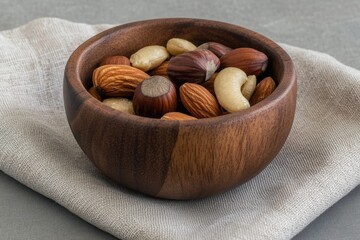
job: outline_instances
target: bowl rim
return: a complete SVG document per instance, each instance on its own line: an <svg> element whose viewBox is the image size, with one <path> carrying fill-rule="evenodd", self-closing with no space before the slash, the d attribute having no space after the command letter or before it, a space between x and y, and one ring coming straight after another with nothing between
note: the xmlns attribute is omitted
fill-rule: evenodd
<svg viewBox="0 0 360 240"><path fill-rule="evenodd" d="M285 50L276 43L263 35L247 28L230 23L212 20L197 18L156 18L126 23L112 27L95 35L79 45L71 55L67 62L65 70L65 78L81 99L82 103L90 104L93 109L101 109L103 114L105 114L112 118L118 119L119 121L130 120L137 122L140 124L149 123L158 127L166 127L180 124L183 126L200 126L217 124L220 122L231 122L240 120L249 117L261 114L262 112L275 107L279 101L285 98L296 82L295 72L293 63L290 57ZM266 46L267 49L271 49L275 56L279 58L283 72L278 80L278 85L272 94L260 102L242 111L209 118L205 118L201 119L184 121L168 121L156 118L149 118L120 112L107 106L90 95L81 80L80 73L80 63L91 47L96 45L104 38L130 27L140 27L146 24L169 24L192 23L197 22L208 25L212 24L230 31L235 31L242 34L251 36L251 40L262 46Z"/></svg>

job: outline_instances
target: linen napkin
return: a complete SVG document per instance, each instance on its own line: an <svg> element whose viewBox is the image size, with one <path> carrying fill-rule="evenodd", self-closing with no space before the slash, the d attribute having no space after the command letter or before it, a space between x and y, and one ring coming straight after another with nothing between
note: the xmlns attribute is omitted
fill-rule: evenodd
<svg viewBox="0 0 360 240"><path fill-rule="evenodd" d="M346 66L325 54L281 44L294 61L298 82L298 95L296 115L292 130L281 152L263 172L248 182L226 193L200 200L184 201L170 201L146 197L112 183L97 170L81 151L72 135L65 116L62 94L63 73L66 62L73 50L90 37L110 27L110 25L86 25L58 19L45 18L36 20L16 29L0 32L0 170L34 190L57 202L90 223L122 239L288 239L295 235L320 214L360 183L360 71Z"/></svg>

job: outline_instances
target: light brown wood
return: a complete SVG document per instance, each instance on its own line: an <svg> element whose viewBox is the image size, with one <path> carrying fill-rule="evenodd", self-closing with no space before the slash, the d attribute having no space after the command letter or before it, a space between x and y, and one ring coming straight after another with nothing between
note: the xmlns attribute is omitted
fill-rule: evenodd
<svg viewBox="0 0 360 240"><path fill-rule="evenodd" d="M281 149L290 131L294 117L296 101L296 81L292 61L285 51L272 41L256 33L238 26L220 22L196 19L156 19L122 25L103 32L88 40L75 51L67 63L64 80L64 101L69 124L79 145L91 161L107 176L122 185L151 196L172 199L191 199L209 196L231 189L252 178L265 168ZM91 96L87 90L91 87L91 73L105 56L121 55L128 57L142 47L155 44L164 46L171 37L177 37L189 40L197 45L207 42L218 42L231 48L251 47L265 53L269 59L269 66L265 75L272 76L278 86L271 95L257 104L241 112L210 118L191 121L167 121L131 115L119 112L106 106Z"/></svg>

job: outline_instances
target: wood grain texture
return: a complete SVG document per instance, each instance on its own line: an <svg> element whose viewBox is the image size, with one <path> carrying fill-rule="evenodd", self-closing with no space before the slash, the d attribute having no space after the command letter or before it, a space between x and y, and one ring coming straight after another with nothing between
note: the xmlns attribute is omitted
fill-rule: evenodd
<svg viewBox="0 0 360 240"><path fill-rule="evenodd" d="M296 101L296 81L293 66L290 58L279 46L270 40L254 32L234 25L213 21L197 19L156 19L122 25L108 30L93 37L80 46L70 58L65 69L64 84L64 101L69 124L79 145L91 161L107 176L122 185L151 196L173 199L191 199L209 196L233 188L255 176L270 163L283 146L293 123ZM144 46L156 44L165 46L167 40L173 37L184 38L198 45L207 42L218 42L232 48L243 47L252 47L265 53L269 59L269 65L266 74L272 76L278 85L275 91L263 101L242 112L211 118L192 121L167 121L124 114L106 106L91 96L87 91L91 86L91 78L92 72L104 57L115 55L129 56Z"/></svg>

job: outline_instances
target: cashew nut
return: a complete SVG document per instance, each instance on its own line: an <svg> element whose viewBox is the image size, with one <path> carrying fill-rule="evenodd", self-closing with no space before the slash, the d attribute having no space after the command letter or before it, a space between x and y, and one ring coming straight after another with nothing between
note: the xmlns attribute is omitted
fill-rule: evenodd
<svg viewBox="0 0 360 240"><path fill-rule="evenodd" d="M103 103L108 106L119 111L131 114L135 114L133 107L132 101L126 98L118 97L114 98L108 98L103 100Z"/></svg>
<svg viewBox="0 0 360 240"><path fill-rule="evenodd" d="M249 101L254 92L254 91L256 87L257 80L255 75L250 75L244 85L242 86L241 91L244 97Z"/></svg>
<svg viewBox="0 0 360 240"><path fill-rule="evenodd" d="M245 72L237 68L233 67L229 67L220 71L215 79L214 83L214 87L215 93L219 103L223 108L229 112L237 112L245 109L250 107L249 101L244 97L241 91L241 87L247 80L247 76Z"/></svg>
<svg viewBox="0 0 360 240"><path fill-rule="evenodd" d="M153 45L151 46L147 46L142 48L135 53L131 55L130 60L132 66L137 68L146 72L147 71L155 68L158 66L168 58L169 58L169 54L166 49L165 47L157 45Z"/></svg>

